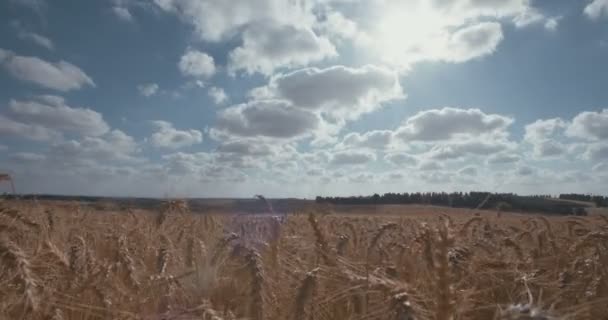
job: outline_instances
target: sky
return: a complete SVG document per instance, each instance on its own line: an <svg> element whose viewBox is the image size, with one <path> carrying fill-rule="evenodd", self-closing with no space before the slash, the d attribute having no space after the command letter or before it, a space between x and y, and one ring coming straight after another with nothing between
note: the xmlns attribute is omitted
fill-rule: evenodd
<svg viewBox="0 0 608 320"><path fill-rule="evenodd" d="M608 173L608 0L195 0L121 0L87 1L7 0L0 3L0 172L11 174L18 192L135 197L250 197L257 193L270 197L303 197L371 194L388 192L469 191L515 192L520 194L607 193ZM11 190L4 184L0 192Z"/></svg>

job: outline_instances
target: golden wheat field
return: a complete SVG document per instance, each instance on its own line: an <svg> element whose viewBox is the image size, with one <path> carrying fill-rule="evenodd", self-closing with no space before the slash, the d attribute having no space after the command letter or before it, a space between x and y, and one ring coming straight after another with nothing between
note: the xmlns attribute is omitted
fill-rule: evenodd
<svg viewBox="0 0 608 320"><path fill-rule="evenodd" d="M103 211L83 205L66 203L56 204L20 200L0 202L0 318L5 319L214 319L297 319L399 319L531 319L608 319L608 219L601 215L585 217L551 217L479 211L437 209L409 215L405 206L402 214L337 214L326 209L308 210L280 217L265 215L197 214L190 212L184 202L172 201L154 211L136 209Z"/></svg>

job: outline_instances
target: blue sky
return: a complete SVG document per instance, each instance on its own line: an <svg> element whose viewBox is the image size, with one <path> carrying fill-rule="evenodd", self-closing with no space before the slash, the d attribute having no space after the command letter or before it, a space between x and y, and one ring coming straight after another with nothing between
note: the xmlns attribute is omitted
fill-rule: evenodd
<svg viewBox="0 0 608 320"><path fill-rule="evenodd" d="M116 0L80 2L37 0L11 0L0 3L0 171L11 173L20 192L138 196L248 197L254 194L303 197L413 191L484 190L529 193L587 192L605 194L608 169L608 0L571 1L383 0L222 1L208 0Z"/></svg>

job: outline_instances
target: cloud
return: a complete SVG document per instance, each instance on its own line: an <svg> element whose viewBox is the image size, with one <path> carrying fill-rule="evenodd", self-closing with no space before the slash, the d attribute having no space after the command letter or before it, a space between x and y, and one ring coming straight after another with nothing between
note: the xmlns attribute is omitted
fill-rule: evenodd
<svg viewBox="0 0 608 320"><path fill-rule="evenodd" d="M41 154L26 152L20 152L18 153L14 153L10 155L9 154L9 159L16 162L23 163L27 163L40 162L45 160L46 156Z"/></svg>
<svg viewBox="0 0 608 320"><path fill-rule="evenodd" d="M403 153L391 153L393 154L389 154L385 155L384 160L396 166L401 167L406 166L415 165L418 163L418 159L413 156Z"/></svg>
<svg viewBox="0 0 608 320"><path fill-rule="evenodd" d="M593 20L597 20L603 16L608 16L608 0L593 0L592 2L587 5L584 9L584 14L589 18Z"/></svg>
<svg viewBox="0 0 608 320"><path fill-rule="evenodd" d="M9 127L13 127L13 131L16 135L19 130L24 136L38 140L46 140L58 136L60 132L74 133L79 135L96 136L101 135L109 131L109 127L100 113L87 108L69 107L61 97L53 96L41 96L37 100L25 101L11 100L9 103L9 110L13 118L17 121L21 122L21 126L14 121L11 125L9 120L5 119L4 123Z"/></svg>
<svg viewBox="0 0 608 320"><path fill-rule="evenodd" d="M477 176L478 172L477 168L476 167L468 166L467 167L461 168L458 172L459 175L464 176Z"/></svg>
<svg viewBox="0 0 608 320"><path fill-rule="evenodd" d="M244 137L293 138L306 135L318 128L319 124L319 119L314 113L291 106L288 102L276 100L265 100L261 101L255 101L230 107L219 112L214 129L220 133Z"/></svg>
<svg viewBox="0 0 608 320"><path fill-rule="evenodd" d="M55 164L69 167L72 163L81 164L102 163L110 161L122 161L131 162L136 160L132 155L137 152L137 144L132 137L119 130L113 130L99 137L85 137L80 140L74 140L62 141L51 146L50 155L49 160L57 162Z"/></svg>
<svg viewBox="0 0 608 320"><path fill-rule="evenodd" d="M128 8L119 6L113 6L112 9L113 14L120 19L124 21L131 22L133 21L133 17L130 12Z"/></svg>
<svg viewBox="0 0 608 320"><path fill-rule="evenodd" d="M137 88L139 92L142 96L149 97L154 95L158 92L159 88L158 84L154 83L149 83L145 84L141 84L137 86Z"/></svg>
<svg viewBox="0 0 608 320"><path fill-rule="evenodd" d="M249 156L265 156L272 155L274 152L271 147L258 141L245 139L243 140L230 141L222 143L218 146L217 151L221 153L229 153L242 155Z"/></svg>
<svg viewBox="0 0 608 320"><path fill-rule="evenodd" d="M57 139L62 135L58 132L38 125L33 125L19 122L8 118L0 114L0 137L7 136L11 136L33 140L38 141L47 141Z"/></svg>
<svg viewBox="0 0 608 320"><path fill-rule="evenodd" d="M466 137L491 136L504 136L507 128L512 124L514 120L508 117L496 114L487 114L478 109L462 109L446 107L442 109L433 109L420 112L406 120L396 131L396 136L404 141L435 141L455 139Z"/></svg>
<svg viewBox="0 0 608 320"><path fill-rule="evenodd" d="M523 165L525 166L520 166L520 167L516 169L515 173L520 176L530 176L534 174L535 173L535 169L531 167L527 166Z"/></svg>
<svg viewBox="0 0 608 320"><path fill-rule="evenodd" d="M36 57L22 56L17 55L8 50L0 49L0 65L5 69L14 77L20 80L33 83L43 87L61 91L67 91L79 89L86 85L95 87L95 84L91 78L76 66L64 61L53 63L42 60Z"/></svg>
<svg viewBox="0 0 608 320"><path fill-rule="evenodd" d="M178 66L183 75L195 77L200 78L209 78L215 74L216 69L213 57L212 57L206 53L196 50L192 49L188 49L180 59Z"/></svg>
<svg viewBox="0 0 608 320"><path fill-rule="evenodd" d="M247 28L243 33L243 44L229 53L229 70L233 72L243 70L250 74L257 72L267 75L272 74L275 69L282 67L299 67L331 57L337 56L336 49L327 38L317 36L310 28L300 28L290 25L279 25L272 23L258 23Z"/></svg>
<svg viewBox="0 0 608 320"><path fill-rule="evenodd" d="M356 184L363 183L370 183L374 182L375 178L374 174L368 173L359 173L348 177L348 181L352 183L358 183Z"/></svg>
<svg viewBox="0 0 608 320"><path fill-rule="evenodd" d="M544 120L540 119L530 124L526 125L525 130L524 140L533 146L533 156L538 159L561 156L566 153L567 149L564 145L554 140L556 137L563 133L568 124L560 118L553 118Z"/></svg>
<svg viewBox="0 0 608 320"><path fill-rule="evenodd" d="M460 142L448 144L441 144L433 146L431 150L425 154L429 158L437 160L446 160L462 158L469 155L480 156L486 156L490 155L514 148L514 144L507 142L498 141L486 142L472 140L464 142Z"/></svg>
<svg viewBox="0 0 608 320"><path fill-rule="evenodd" d="M577 137L589 140L604 140L608 139L608 109L604 109L598 112L588 111L582 112L575 116L567 130L567 134L573 137Z"/></svg>
<svg viewBox="0 0 608 320"><path fill-rule="evenodd" d="M517 162L521 160L521 158L519 155L508 153L500 153L491 156L487 159L487 163L490 164L506 164L513 163Z"/></svg>
<svg viewBox="0 0 608 320"><path fill-rule="evenodd" d="M55 47L53 41L47 37L41 35L33 32L29 32L24 30L19 30L17 34L20 39L30 42L45 48L52 51Z"/></svg>
<svg viewBox="0 0 608 320"><path fill-rule="evenodd" d="M331 159L330 163L334 165L359 165L367 163L376 160L376 156L372 153L361 151L343 151L334 154Z"/></svg>
<svg viewBox="0 0 608 320"><path fill-rule="evenodd" d="M203 40L216 42L234 37L240 31L259 21L272 21L278 25L309 25L313 17L306 7L294 2L279 0L260 0L255 2L247 0L222 1L208 0L154 0L155 4L164 11L175 14L187 23L192 25L197 35Z"/></svg>
<svg viewBox="0 0 608 320"><path fill-rule="evenodd" d="M451 36L446 49L450 53L439 59L453 62L462 62L487 55L492 54L496 49L498 45L503 39L503 35L501 25L496 22L484 22L474 25L465 27L454 32Z"/></svg>
<svg viewBox="0 0 608 320"><path fill-rule="evenodd" d="M213 100L216 105L220 105L228 101L228 97L223 88L213 86L208 89L208 93L209 97Z"/></svg>
<svg viewBox="0 0 608 320"><path fill-rule="evenodd" d="M585 158L596 162L599 161L603 161L608 160L608 143L595 143L589 145L584 155Z"/></svg>
<svg viewBox="0 0 608 320"><path fill-rule="evenodd" d="M378 109L385 102L404 97L397 73L388 69L371 65L367 65L359 68L353 68L342 66L334 66L323 69L315 68L306 68L285 74L280 74L272 77L268 85L260 91L270 96L289 101L296 107L309 110L319 111L336 121L351 120L357 119L361 115Z"/></svg>
<svg viewBox="0 0 608 320"><path fill-rule="evenodd" d="M376 130L372 131L369 131L362 134L358 133L352 132L344 136L343 140L338 146L338 148L352 148L354 147L359 148L382 149L386 148L390 144L392 140L392 132L388 130Z"/></svg>
<svg viewBox="0 0 608 320"><path fill-rule="evenodd" d="M426 160L419 163L418 169L424 171L434 171L443 169L443 164L442 166L439 162L431 160Z"/></svg>
<svg viewBox="0 0 608 320"><path fill-rule="evenodd" d="M202 134L200 131L192 129L188 130L181 130L175 129L171 123L159 120L152 123L156 126L157 131L153 133L150 139L151 144L159 148L177 149L179 148L191 146L202 142L203 138Z"/></svg>

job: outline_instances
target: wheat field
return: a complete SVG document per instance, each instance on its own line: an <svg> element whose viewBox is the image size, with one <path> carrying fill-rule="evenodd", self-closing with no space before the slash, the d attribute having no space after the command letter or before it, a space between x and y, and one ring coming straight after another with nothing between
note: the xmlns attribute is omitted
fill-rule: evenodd
<svg viewBox="0 0 608 320"><path fill-rule="evenodd" d="M283 216L260 215L192 214L184 201L170 201L157 210L101 210L78 204L7 200L0 203L0 319L205 319L273 319L353 319L440 319L608 319L608 219L601 215L585 217L551 217L479 211L451 213L449 208L418 215L398 214L338 214L324 208L314 208Z"/></svg>

